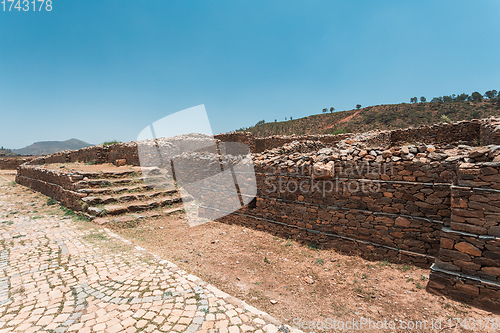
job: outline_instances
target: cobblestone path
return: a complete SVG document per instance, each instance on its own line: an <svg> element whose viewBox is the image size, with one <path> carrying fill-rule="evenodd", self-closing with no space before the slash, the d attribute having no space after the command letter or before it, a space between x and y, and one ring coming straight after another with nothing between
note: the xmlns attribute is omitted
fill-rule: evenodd
<svg viewBox="0 0 500 333"><path fill-rule="evenodd" d="M25 191L25 195L20 195L19 185L8 184L5 178L0 178L0 333L15 332L183 332L290 332L289 328L282 326L268 315L223 292L195 277L186 273L173 264L149 253L107 230L87 226L68 217L38 213L35 207L41 206L34 195Z"/></svg>

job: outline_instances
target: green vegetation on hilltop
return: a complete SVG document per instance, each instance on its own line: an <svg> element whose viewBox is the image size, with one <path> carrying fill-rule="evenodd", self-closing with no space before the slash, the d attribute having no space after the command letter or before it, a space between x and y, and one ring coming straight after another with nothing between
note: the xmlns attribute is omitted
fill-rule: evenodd
<svg viewBox="0 0 500 333"><path fill-rule="evenodd" d="M280 135L329 134L335 134L349 132L363 132L376 129L382 130L420 126L443 122L451 122L483 118L490 116L500 116L500 94L495 90L491 90L482 95L476 91L470 95L465 94L435 97L430 102L426 102L426 97L412 97L408 103L371 106L363 108L358 104L356 109L351 110L327 113L334 107L322 109L323 113L297 119L279 122L267 122L261 121L253 127L241 129L250 132L259 137L274 135Z"/></svg>
<svg viewBox="0 0 500 333"><path fill-rule="evenodd" d="M0 146L0 157L16 156L18 155L14 153L9 149L7 149L2 146L1 148Z"/></svg>
<svg viewBox="0 0 500 333"><path fill-rule="evenodd" d="M111 141L107 141L103 143L103 146L105 147L112 146L110 145L121 143L121 141L113 140Z"/></svg>

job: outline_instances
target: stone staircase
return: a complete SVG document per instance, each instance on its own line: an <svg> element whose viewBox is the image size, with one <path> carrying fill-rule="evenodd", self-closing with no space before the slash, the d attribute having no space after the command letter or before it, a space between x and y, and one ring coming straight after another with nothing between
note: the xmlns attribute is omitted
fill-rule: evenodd
<svg viewBox="0 0 500 333"><path fill-rule="evenodd" d="M122 227L130 227L138 224L141 219L147 217L156 217L183 211L183 203L174 183L158 170L150 170L147 176L143 176L139 167L129 170L124 170L96 172L80 172L72 178L77 180L73 185L74 190L82 196L81 200L83 203L82 210L85 216L98 224L104 224L108 223Z"/></svg>

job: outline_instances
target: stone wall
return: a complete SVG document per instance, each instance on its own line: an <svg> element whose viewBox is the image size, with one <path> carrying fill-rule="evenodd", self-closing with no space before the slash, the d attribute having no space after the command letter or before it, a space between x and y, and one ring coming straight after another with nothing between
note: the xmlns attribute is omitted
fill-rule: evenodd
<svg viewBox="0 0 500 333"><path fill-rule="evenodd" d="M310 152L297 146L292 147L286 146L254 156L257 187L257 197L254 205L246 207L221 220L230 223L238 223L294 237L306 241L317 241L326 246L361 255L368 258L410 263L429 268L440 248L440 229L450 225L450 186L457 178L456 169L458 160L467 158L469 152L455 149L444 150L425 145L394 147L388 150L365 148L333 149L325 148ZM208 211L213 207L203 207Z"/></svg>
<svg viewBox="0 0 500 333"><path fill-rule="evenodd" d="M258 193L249 204L218 219L222 222L248 226L306 242L312 242L372 259L414 264L424 267L432 266L428 290L496 311L500 308L500 149L499 120L491 118L392 131L376 131L353 135L255 138L247 133L232 133L216 136L219 144L187 153L181 153L197 146L201 137L180 145L173 139L159 139L148 142L152 162L158 149L183 160L183 164L200 163L199 157L208 166L196 175L178 173L179 178L202 180L206 172L227 169L226 161L219 153L233 153L219 142L240 142L251 148ZM35 159L19 168L18 181L66 203L71 208L78 200L68 183L71 179L59 172L49 173L38 167L43 163L89 161L114 163L122 158L130 165L139 165L138 143L125 143L107 147L97 146ZM222 216L216 198L225 198L224 188L213 188L205 194L213 199L199 209L203 217ZM240 188L240 199L248 193ZM168 166L169 161L161 161Z"/></svg>
<svg viewBox="0 0 500 333"><path fill-rule="evenodd" d="M74 210L78 211L82 209L82 205L81 198L86 195L83 195L74 191L73 183L83 176L70 173L47 169L42 166L32 165L23 165L19 167L16 177L16 182L48 196L60 202L65 206Z"/></svg>
<svg viewBox="0 0 500 333"><path fill-rule="evenodd" d="M88 147L78 150L68 151L64 151L49 155L36 158L30 161L28 164L35 165L39 165L53 163L88 162L94 162L98 164L107 163L116 163L116 159L126 159L126 164L135 165L139 165L139 160L137 150L137 145L134 141L129 143L123 143L115 144L105 147L101 145L97 146Z"/></svg>
<svg viewBox="0 0 500 333"><path fill-rule="evenodd" d="M239 142L244 144L247 145L250 150L250 151L255 152L256 150L256 139L251 133L245 132L233 132L229 133L226 133L215 135L214 136L215 139L224 142ZM259 144L259 149L261 149L260 145Z"/></svg>
<svg viewBox="0 0 500 333"><path fill-rule="evenodd" d="M18 156L14 157L0 157L0 170L16 170L19 166L36 158L37 157L26 156L20 157L22 156Z"/></svg>
<svg viewBox="0 0 500 333"><path fill-rule="evenodd" d="M499 119L491 118L483 119L480 134L480 141L482 145L496 144L500 144L500 123Z"/></svg>
<svg viewBox="0 0 500 333"><path fill-rule="evenodd" d="M451 186L451 206L452 212L450 226L442 229L441 234L439 255L431 270L430 281L428 285L428 290L484 307L493 311L500 312L500 162L480 162L478 163L464 163L459 166L457 186ZM487 154L494 160L498 150L492 147Z"/></svg>
<svg viewBox="0 0 500 333"><path fill-rule="evenodd" d="M467 142L476 141L476 145L479 144L480 137L481 123L479 120L473 120L471 121L464 121L453 123L444 123L428 126L424 126L416 128L399 129L391 131L391 140L393 143L408 142L421 142L438 144L451 143L463 141Z"/></svg>
<svg viewBox="0 0 500 333"><path fill-rule="evenodd" d="M254 156L258 193L253 203L218 220L223 222L261 229L285 237L290 237L307 242L314 242L343 251L360 255L366 258L414 264L424 267L432 266L428 290L496 312L500 312L500 150L495 119L444 124L422 128L422 134L414 129L398 131L373 132L341 140L334 149L321 146L309 150L306 144L285 145ZM203 212L208 218L215 207L203 207ZM397 146L396 142L415 142L413 145ZM474 147L482 139L486 146ZM358 191L363 187L375 191Z"/></svg>
<svg viewBox="0 0 500 333"><path fill-rule="evenodd" d="M334 145L342 140L347 139L355 135L347 132L347 134L329 135L314 135L292 136L271 136L263 138L255 138L255 148L252 152L258 153L285 145L285 144L297 141L315 141L323 143L327 145ZM222 137L221 141L225 141Z"/></svg>

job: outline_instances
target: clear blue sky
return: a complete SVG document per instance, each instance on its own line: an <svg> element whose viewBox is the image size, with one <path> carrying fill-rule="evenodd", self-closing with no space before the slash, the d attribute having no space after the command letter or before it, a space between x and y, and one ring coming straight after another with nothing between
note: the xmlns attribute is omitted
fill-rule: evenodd
<svg viewBox="0 0 500 333"><path fill-rule="evenodd" d="M414 96L430 98L447 94L500 89L500 0L367 1L215 0L205 1L53 0L53 10L49 12L0 12L0 146L19 148L35 141L77 138L94 144L113 139L132 141L145 126L171 113L205 103L215 134L252 125L262 119L270 121L301 117L321 112L321 108L333 106L338 110L352 109L356 104L369 105L406 102Z"/></svg>

